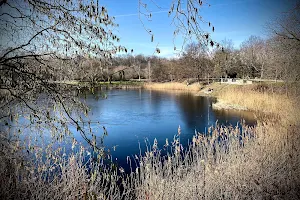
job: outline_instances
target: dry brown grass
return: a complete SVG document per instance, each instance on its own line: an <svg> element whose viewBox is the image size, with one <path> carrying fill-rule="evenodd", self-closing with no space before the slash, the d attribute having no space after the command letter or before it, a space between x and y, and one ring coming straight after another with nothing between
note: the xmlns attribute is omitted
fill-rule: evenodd
<svg viewBox="0 0 300 200"><path fill-rule="evenodd" d="M299 162L300 158L299 153L299 135L293 130L297 127L291 127L288 140L285 128L279 129L272 124L260 124L257 128L245 131L246 135L255 131L255 138L243 137L244 141L248 142L241 148L239 141L234 135L239 135L238 130L225 127L223 130L229 138L230 144L228 152L224 152L224 145L217 146L216 151L214 151L210 142L214 142L213 138L207 137L196 146L192 148L192 154L187 154L185 160L181 160L175 157L170 158L165 161L160 161L156 158L147 158L146 162L149 163L150 168L142 170L144 179L138 181L140 189L137 194L138 199L245 199L299 199L300 173ZM216 131L220 134L220 129L214 129Z"/></svg>
<svg viewBox="0 0 300 200"><path fill-rule="evenodd" d="M147 83L143 86L145 89L162 90L178 90L191 91L196 92L200 90L201 89L201 85L198 84L200 83L195 83L188 85L186 83L172 82L168 82L166 83Z"/></svg>
<svg viewBox="0 0 300 200"><path fill-rule="evenodd" d="M289 97L283 94L274 93L270 92L258 91L257 89L258 85L244 86L228 85L224 87L219 90L215 94L219 101L226 105L232 105L236 107L240 106L241 107L259 113L269 114L284 119L288 119L288 121L294 121L299 120L299 113L297 109L298 107L297 102L297 98Z"/></svg>
<svg viewBox="0 0 300 200"><path fill-rule="evenodd" d="M293 125L286 127L270 122L263 122L254 127L243 126L242 129L229 126L225 127L217 125L208 130L208 137L199 133L193 137L190 148L185 152L180 149L179 136L174 140L172 148L174 153L161 158L159 149L155 146L142 157L129 158L129 163L140 163L139 168L128 175L120 173L121 169L104 169L100 162L90 160L86 163L82 161L86 154L83 150L64 158L57 153L49 151L45 162L35 162L35 165L24 164L20 165L20 161L16 162L14 157L8 155L7 149L0 149L8 156L1 155L1 164L6 170L0 172L1 179L0 194L1 199L142 199L155 200L174 199L299 199L300 181L300 144L299 125ZM55 175L50 179L45 179L47 173ZM59 172L52 174L53 170ZM158 144L161 148L164 144Z"/></svg>

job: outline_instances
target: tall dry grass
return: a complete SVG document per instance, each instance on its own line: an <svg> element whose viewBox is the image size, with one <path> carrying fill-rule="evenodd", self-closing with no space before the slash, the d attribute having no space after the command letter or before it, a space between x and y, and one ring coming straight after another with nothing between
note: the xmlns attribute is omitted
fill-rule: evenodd
<svg viewBox="0 0 300 200"><path fill-rule="evenodd" d="M169 82L165 83L147 83L142 86L146 89L161 90L176 90L191 91L195 92L200 91L201 87L202 86L198 84L200 83L195 83L188 85L186 83L172 82Z"/></svg>
<svg viewBox="0 0 300 200"><path fill-rule="evenodd" d="M154 143L153 147L147 152L145 156L136 156L133 158L128 158L128 163L137 163L137 169L130 174L124 174L122 169L106 168L101 164L101 160L95 160L82 146L77 146L78 151L65 156L61 148L55 149L48 147L44 149L36 147L34 150L28 153L19 148L18 144L14 144L16 148L11 148L8 146L1 148L1 168L0 177L1 177L0 194L1 199L172 199L208 196L213 193L209 185L209 167L224 161L226 154L240 148L251 139L255 138L255 129L244 126L243 129L244 136L238 127L218 127L210 129L207 137L204 137L200 134L195 135L192 143L188 151L183 150L181 147L179 134L172 143L164 147L173 149L173 153L164 157L160 156L160 151L158 144ZM8 140L0 143L8 145Z"/></svg>
<svg viewBox="0 0 300 200"><path fill-rule="evenodd" d="M6 149L1 149L6 155L1 154L1 165L5 170L1 170L0 175L1 179L0 192L1 199L146 199L150 200L165 199L299 199L300 183L300 137L298 133L299 126L293 125L286 128L273 123L264 122L252 127L242 125L242 127L222 126L211 127L206 134L197 133L193 138L189 148L183 150L180 144L180 135L177 135L172 143L158 144L154 141L153 145L144 156L138 156L128 157L128 164L137 163L137 169L128 174L123 173L122 168L105 168L99 160L87 156L87 151L79 145L78 151L69 155L64 155L56 151L46 150L46 160L39 160L31 163L21 159L17 160ZM163 147L172 149L172 153L162 157L159 150ZM36 158L41 155L41 150L36 150Z"/></svg>
<svg viewBox="0 0 300 200"><path fill-rule="evenodd" d="M236 129L231 129L227 127L223 129L214 129L218 134L224 131L228 138L217 144L215 149L213 146L214 139L209 137L205 139L190 149L190 152L185 155L185 159L182 160L177 157L169 157L165 160L161 161L157 158L147 158L146 162L149 166L142 170L143 178L138 187L137 195L138 199L299 199L300 180L299 159L299 135L295 132L290 135L288 141L283 130L274 129L271 124L261 124L255 129L247 129L243 131L244 136L242 141L248 141L243 147L240 142L237 136L241 133ZM230 144L227 149L225 144ZM272 129L274 135L270 135Z"/></svg>
<svg viewBox="0 0 300 200"><path fill-rule="evenodd" d="M299 113L297 109L298 108L297 101L300 99L287 96L283 94L280 94L268 91L260 91L257 89L258 85L244 86L229 85L225 87L218 91L216 95L218 99L221 103L234 105L243 107L258 113L262 113L271 115L285 119L289 121L295 121L299 120Z"/></svg>

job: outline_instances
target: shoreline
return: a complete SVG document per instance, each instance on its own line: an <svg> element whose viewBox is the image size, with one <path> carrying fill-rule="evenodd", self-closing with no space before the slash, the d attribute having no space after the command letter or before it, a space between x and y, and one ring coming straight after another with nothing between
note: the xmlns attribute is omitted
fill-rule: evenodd
<svg viewBox="0 0 300 200"><path fill-rule="evenodd" d="M219 100L217 97L217 102L212 104L212 108L216 110L223 110L221 109L228 110L232 110L245 111L249 110L248 108L240 105L235 104L231 104L226 102L222 100Z"/></svg>
<svg viewBox="0 0 300 200"><path fill-rule="evenodd" d="M250 109L246 107L241 105L228 102L223 100L218 96L218 92L222 92L224 88L228 87L232 87L229 85L223 85L216 83L212 83L208 85L202 86L204 85L199 85L199 83L195 83L187 86L183 83L174 82L174 83L149 83L144 85L143 88L148 89L162 91L173 91L188 92L193 94L196 96L213 97L217 99L217 102L212 104L212 108L218 110L234 110L243 111L250 110Z"/></svg>
<svg viewBox="0 0 300 200"><path fill-rule="evenodd" d="M151 86L143 87L141 88L163 91L175 91L188 92L196 96L214 97L217 101L212 106L213 109L220 110L252 111L258 115L265 115L265 117L269 118L272 116L278 119L281 119L285 121L292 122L298 119L298 114L295 108L297 104L297 97L287 96L284 88L281 83L277 84L262 84L240 85L232 85L228 84L212 83L208 85L199 85L199 83L195 83L191 85L187 86L183 83L173 82L169 83L154 83L148 84ZM178 87L174 87L175 84Z"/></svg>
<svg viewBox="0 0 300 200"><path fill-rule="evenodd" d="M95 88L106 89L138 89L153 90L169 92L183 92L190 93L196 96L214 97L217 101L213 103L212 108L218 110L225 110L250 111L268 114L272 114L275 116L282 116L283 118L287 115L286 109L281 109L284 107L289 107L288 110L292 110L293 101L282 93L278 92L273 92L273 87L274 87L280 90L280 85L263 85L259 84L245 85L235 85L215 83L211 83L208 85L199 84L198 82L187 85L186 82L167 82L163 83L159 82L151 82L151 83L131 81L112 81L111 83L107 82L99 82L95 84ZM90 88L89 82L69 81L60 81L59 84L64 84L72 86L76 86ZM261 87L269 87L270 91L272 87L272 92L261 91Z"/></svg>

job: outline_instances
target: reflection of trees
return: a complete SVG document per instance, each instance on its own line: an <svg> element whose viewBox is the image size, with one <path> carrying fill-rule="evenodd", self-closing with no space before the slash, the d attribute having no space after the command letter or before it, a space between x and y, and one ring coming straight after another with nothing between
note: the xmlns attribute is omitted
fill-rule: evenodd
<svg viewBox="0 0 300 200"><path fill-rule="evenodd" d="M213 110L210 106L212 101L213 100L205 97L196 97L190 94L181 95L177 96L178 106L181 112L181 116L183 116L183 120L186 124L189 129L196 129L200 131L204 129L204 127L210 126L214 124L217 119L219 123L224 124L234 124L242 119L246 120L246 123L251 125L255 123L254 117L252 112L247 111L225 110Z"/></svg>
<svg viewBox="0 0 300 200"><path fill-rule="evenodd" d="M181 112L181 116L183 116L187 126L192 129L196 128L197 127L203 127L207 125L208 119L207 117L209 102L208 98L196 97L191 94L183 94L185 95L181 95L177 96L178 107L180 108ZM201 120L198 120L197 116L201 116Z"/></svg>
<svg viewBox="0 0 300 200"><path fill-rule="evenodd" d="M254 116L252 112L248 111L227 110L226 110L213 110L213 114L215 115L216 119L218 119L219 123L231 123L233 126L235 122L240 120L243 119L245 120L247 124L252 125L255 123Z"/></svg>
<svg viewBox="0 0 300 200"><path fill-rule="evenodd" d="M163 100L163 95L166 95L164 94L163 94L157 91L150 91L151 106L154 111L155 109L155 112L159 112L159 111L161 108L162 98Z"/></svg>

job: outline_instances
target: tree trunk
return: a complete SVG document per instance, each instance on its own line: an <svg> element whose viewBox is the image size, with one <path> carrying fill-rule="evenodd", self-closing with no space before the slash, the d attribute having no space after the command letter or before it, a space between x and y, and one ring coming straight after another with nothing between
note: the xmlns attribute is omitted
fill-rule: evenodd
<svg viewBox="0 0 300 200"><path fill-rule="evenodd" d="M148 79L150 83L151 81L151 64L149 59L148 64Z"/></svg>
<svg viewBox="0 0 300 200"><path fill-rule="evenodd" d="M209 79L210 75L209 77L209 73L207 74L208 86L210 84Z"/></svg>
<svg viewBox="0 0 300 200"><path fill-rule="evenodd" d="M139 78L139 83L141 81L140 72L140 64L139 66L139 70L138 74Z"/></svg>
<svg viewBox="0 0 300 200"><path fill-rule="evenodd" d="M264 62L262 65L261 72L261 79L263 79L264 66Z"/></svg>
<svg viewBox="0 0 300 200"><path fill-rule="evenodd" d="M286 81L285 85L286 91L286 96L288 96L288 76L287 78L288 74L286 66L285 69L285 74L286 77L285 80L286 78L285 83Z"/></svg>

